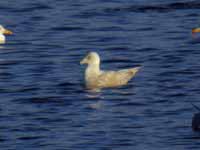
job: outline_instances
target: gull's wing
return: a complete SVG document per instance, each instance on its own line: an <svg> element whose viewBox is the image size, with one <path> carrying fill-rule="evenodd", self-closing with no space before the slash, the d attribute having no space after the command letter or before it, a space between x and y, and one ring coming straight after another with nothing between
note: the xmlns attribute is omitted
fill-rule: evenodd
<svg viewBox="0 0 200 150"><path fill-rule="evenodd" d="M112 87L119 86L127 84L127 83L136 73L139 69L139 67L135 67L137 68L125 69L118 71L104 71L99 75L98 79L97 83L98 81L98 86L101 87Z"/></svg>

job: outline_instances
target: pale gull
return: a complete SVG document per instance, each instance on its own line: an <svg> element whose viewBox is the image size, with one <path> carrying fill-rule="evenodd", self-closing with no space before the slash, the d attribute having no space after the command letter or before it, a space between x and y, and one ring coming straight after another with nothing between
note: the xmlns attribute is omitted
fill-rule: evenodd
<svg viewBox="0 0 200 150"><path fill-rule="evenodd" d="M100 58L97 52L91 52L79 63L82 64L86 64L88 65L85 71L85 80L86 88L89 89L97 89L114 87L118 87L124 85L126 85L131 78L133 78L138 71L140 67L137 67L128 69L124 69L117 71L104 71L100 70Z"/></svg>

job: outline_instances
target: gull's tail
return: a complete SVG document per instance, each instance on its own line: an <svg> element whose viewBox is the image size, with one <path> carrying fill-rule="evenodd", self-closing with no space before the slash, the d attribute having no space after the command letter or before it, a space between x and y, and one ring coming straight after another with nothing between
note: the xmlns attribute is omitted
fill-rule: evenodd
<svg viewBox="0 0 200 150"><path fill-rule="evenodd" d="M134 75L139 71L141 67L137 67L129 69L130 72Z"/></svg>

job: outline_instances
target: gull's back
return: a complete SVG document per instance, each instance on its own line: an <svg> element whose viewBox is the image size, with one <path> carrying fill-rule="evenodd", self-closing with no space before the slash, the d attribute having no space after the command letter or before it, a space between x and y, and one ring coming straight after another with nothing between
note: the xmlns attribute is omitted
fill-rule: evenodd
<svg viewBox="0 0 200 150"><path fill-rule="evenodd" d="M125 69L118 71L102 71L102 72L98 77L96 81L96 85L98 88L111 87L116 87L124 85L126 85L131 78L134 77L134 76L139 69L139 67L135 67L137 68Z"/></svg>

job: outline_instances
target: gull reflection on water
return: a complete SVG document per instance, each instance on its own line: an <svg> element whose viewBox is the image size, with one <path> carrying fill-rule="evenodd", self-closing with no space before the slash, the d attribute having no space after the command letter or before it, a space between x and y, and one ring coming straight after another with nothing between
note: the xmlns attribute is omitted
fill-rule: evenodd
<svg viewBox="0 0 200 150"><path fill-rule="evenodd" d="M94 109L101 109L103 106L104 105L102 101L98 100L100 101L98 101L94 103L89 104L89 108Z"/></svg>

